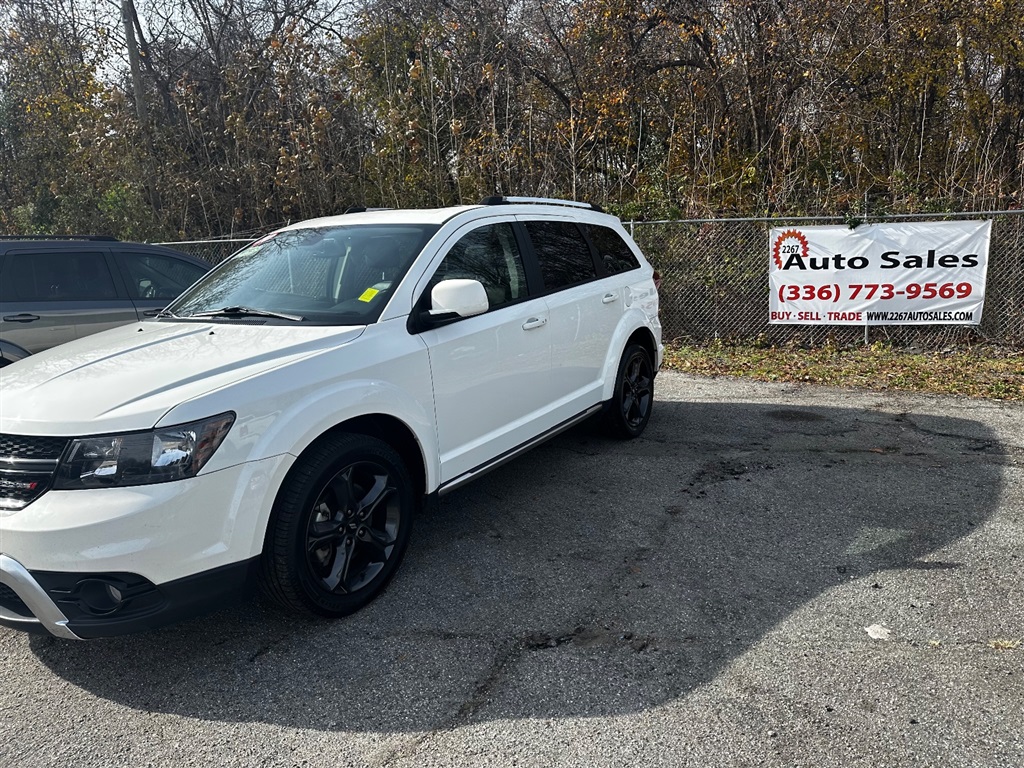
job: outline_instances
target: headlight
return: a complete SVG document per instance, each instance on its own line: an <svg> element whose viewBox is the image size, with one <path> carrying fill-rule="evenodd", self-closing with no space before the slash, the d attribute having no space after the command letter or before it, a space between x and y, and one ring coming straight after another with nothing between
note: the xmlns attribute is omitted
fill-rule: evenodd
<svg viewBox="0 0 1024 768"><path fill-rule="evenodd" d="M57 472L54 488L60 490L139 485L165 482L193 477L201 470L225 438L235 418L234 413L226 413L197 422L141 432L80 438L73 441Z"/></svg>

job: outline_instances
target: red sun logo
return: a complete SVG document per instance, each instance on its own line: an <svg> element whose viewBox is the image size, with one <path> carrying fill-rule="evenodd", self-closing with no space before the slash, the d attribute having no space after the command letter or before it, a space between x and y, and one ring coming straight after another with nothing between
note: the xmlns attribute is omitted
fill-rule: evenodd
<svg viewBox="0 0 1024 768"><path fill-rule="evenodd" d="M777 268L782 270L782 257L784 252L787 256L798 252L803 258L807 258L809 254L808 240L799 230L793 229L783 231L776 239L772 249L772 258Z"/></svg>

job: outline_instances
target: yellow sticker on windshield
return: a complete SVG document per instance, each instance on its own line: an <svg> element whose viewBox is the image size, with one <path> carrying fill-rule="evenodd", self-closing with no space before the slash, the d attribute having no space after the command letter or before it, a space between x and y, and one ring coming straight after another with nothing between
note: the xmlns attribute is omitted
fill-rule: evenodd
<svg viewBox="0 0 1024 768"><path fill-rule="evenodd" d="M358 298L359 301L366 302L370 302L379 292L379 290L371 287L365 290Z"/></svg>

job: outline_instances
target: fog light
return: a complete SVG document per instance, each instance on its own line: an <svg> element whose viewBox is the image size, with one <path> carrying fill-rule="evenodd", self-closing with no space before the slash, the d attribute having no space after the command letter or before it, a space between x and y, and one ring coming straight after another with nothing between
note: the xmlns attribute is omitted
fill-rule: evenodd
<svg viewBox="0 0 1024 768"><path fill-rule="evenodd" d="M125 604L121 589L111 583L98 579L87 579L78 583L76 590L81 606L89 612L98 615L105 615L113 613L120 609Z"/></svg>

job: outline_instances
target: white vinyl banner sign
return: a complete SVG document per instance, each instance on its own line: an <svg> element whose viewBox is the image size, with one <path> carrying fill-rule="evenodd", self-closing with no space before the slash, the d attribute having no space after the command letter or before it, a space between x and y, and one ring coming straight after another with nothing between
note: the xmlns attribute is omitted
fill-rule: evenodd
<svg viewBox="0 0 1024 768"><path fill-rule="evenodd" d="M852 230L845 226L819 226L776 228L770 231L770 323L861 325L917 324L956 324L977 325L981 323L992 221L865 224Z"/></svg>

